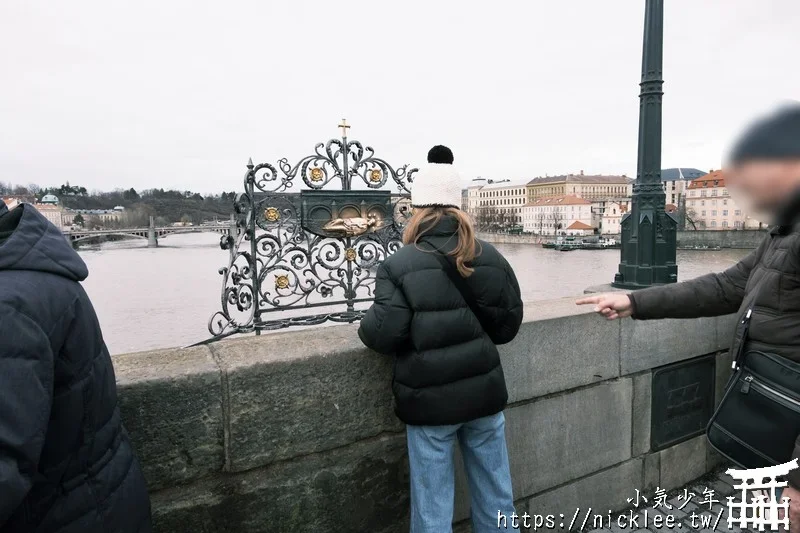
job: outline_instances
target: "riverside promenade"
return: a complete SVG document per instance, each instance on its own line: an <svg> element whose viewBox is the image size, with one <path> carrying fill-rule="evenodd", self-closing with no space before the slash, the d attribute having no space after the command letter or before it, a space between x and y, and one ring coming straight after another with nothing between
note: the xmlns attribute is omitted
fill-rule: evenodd
<svg viewBox="0 0 800 533"><path fill-rule="evenodd" d="M394 417L390 390L392 359L371 352L359 342L354 324L292 331L222 341L206 346L117 355L115 360L122 416L142 463L150 490L156 531L167 533L257 532L398 533L408 530L408 468L404 426ZM505 415L517 513L569 515L577 509L625 510L636 490L651 496L657 489L675 490L715 469L720 463L702 435L704 422L720 395L731 368L727 350L735 320L732 316L694 320L605 321L569 298L527 303L519 337L500 349L510 396ZM457 471L455 531L468 531L468 493L462 470Z"/></svg>

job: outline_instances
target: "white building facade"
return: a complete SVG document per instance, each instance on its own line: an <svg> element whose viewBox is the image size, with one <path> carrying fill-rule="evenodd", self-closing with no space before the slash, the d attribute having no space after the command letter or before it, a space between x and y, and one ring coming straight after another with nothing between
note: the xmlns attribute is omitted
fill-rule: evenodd
<svg viewBox="0 0 800 533"><path fill-rule="evenodd" d="M730 195L725 183L725 179L722 170L715 170L706 175L691 182L686 191L686 230L711 230L752 229L760 229L762 224L745 213Z"/></svg>
<svg viewBox="0 0 800 533"><path fill-rule="evenodd" d="M543 235L554 235L567 234L567 228L572 226L581 228L581 233L585 233L585 227L594 228L593 219L592 202L583 198L569 195L560 195L562 196L543 197L527 204L523 208L523 228L525 232ZM581 224L574 225L575 221Z"/></svg>
<svg viewBox="0 0 800 533"><path fill-rule="evenodd" d="M486 184L477 189L467 188L468 196L467 203L474 212L470 213L478 221L488 217L492 217L503 221L503 225L523 226L523 208L526 203L527 195L526 182L513 182L505 181Z"/></svg>

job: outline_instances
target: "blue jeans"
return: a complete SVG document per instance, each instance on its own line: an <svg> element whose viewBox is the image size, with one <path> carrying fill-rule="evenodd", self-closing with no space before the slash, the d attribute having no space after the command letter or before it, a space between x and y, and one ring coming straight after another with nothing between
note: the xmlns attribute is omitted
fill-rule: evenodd
<svg viewBox="0 0 800 533"><path fill-rule="evenodd" d="M460 444L471 496L471 512L473 533L484 533L511 530L511 516L514 512L511 478L504 430L505 424L503 412L461 424L440 426L407 426L407 434L410 468L411 500L411 533L451 533L454 507L454 445L457 438ZM498 529L499 514L504 516L507 528L503 527L503 518Z"/></svg>

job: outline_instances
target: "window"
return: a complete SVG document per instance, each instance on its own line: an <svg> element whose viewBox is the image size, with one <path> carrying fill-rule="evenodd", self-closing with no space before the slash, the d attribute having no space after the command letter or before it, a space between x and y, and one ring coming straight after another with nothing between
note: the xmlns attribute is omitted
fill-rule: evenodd
<svg viewBox="0 0 800 533"><path fill-rule="evenodd" d="M712 212L712 216L717 216L717 210L713 210Z"/></svg>
<svg viewBox="0 0 800 533"><path fill-rule="evenodd" d="M722 227L724 228L728 228L728 221L726 220L722 222Z"/></svg>
<svg viewBox="0 0 800 533"><path fill-rule="evenodd" d="M704 209L701 213L701 216L706 216L706 212Z"/></svg>
<svg viewBox="0 0 800 533"><path fill-rule="evenodd" d="M728 216L729 212L728 210L723 210L722 214L724 215L722 216Z"/></svg>
<svg viewBox="0 0 800 533"><path fill-rule="evenodd" d="M706 190L702 190L701 193L701 197L705 197L707 196L707 192Z"/></svg>
<svg viewBox="0 0 800 533"><path fill-rule="evenodd" d="M717 196L717 190L715 189L714 188L711 192L711 196Z"/></svg>
<svg viewBox="0 0 800 533"><path fill-rule="evenodd" d="M734 214L737 216L741 216L741 210L737 209L738 210L735 210Z"/></svg>
<svg viewBox="0 0 800 533"><path fill-rule="evenodd" d="M727 205L727 199L724 199L723 201L723 205Z"/></svg>
<svg viewBox="0 0 800 533"><path fill-rule="evenodd" d="M703 200L701 200L701 206L705 206L705 201Z"/></svg>
<svg viewBox="0 0 800 533"><path fill-rule="evenodd" d="M711 227L715 227L717 226L716 221L713 221L712 219L711 223Z"/></svg>

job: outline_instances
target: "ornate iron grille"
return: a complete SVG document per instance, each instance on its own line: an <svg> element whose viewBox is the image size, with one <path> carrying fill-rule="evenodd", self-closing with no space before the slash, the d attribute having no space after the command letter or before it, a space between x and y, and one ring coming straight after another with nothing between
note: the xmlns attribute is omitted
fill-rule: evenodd
<svg viewBox="0 0 800 533"><path fill-rule="evenodd" d="M405 165L395 168L375 154L373 149L347 137L348 124L342 120L342 137L317 144L313 153L292 164L284 157L275 164L248 162L243 191L234 202L236 231L221 238L221 248L229 251L229 264L218 271L222 275L221 308L209 319L210 342L234 334L320 324L328 321L350 323L361 319L365 309L356 309L357 304L372 301L377 265L402 246L401 235L406 217L410 215L410 184L417 169ZM296 183L305 189L296 192L291 191ZM353 182L363 188L353 190Z"/></svg>

